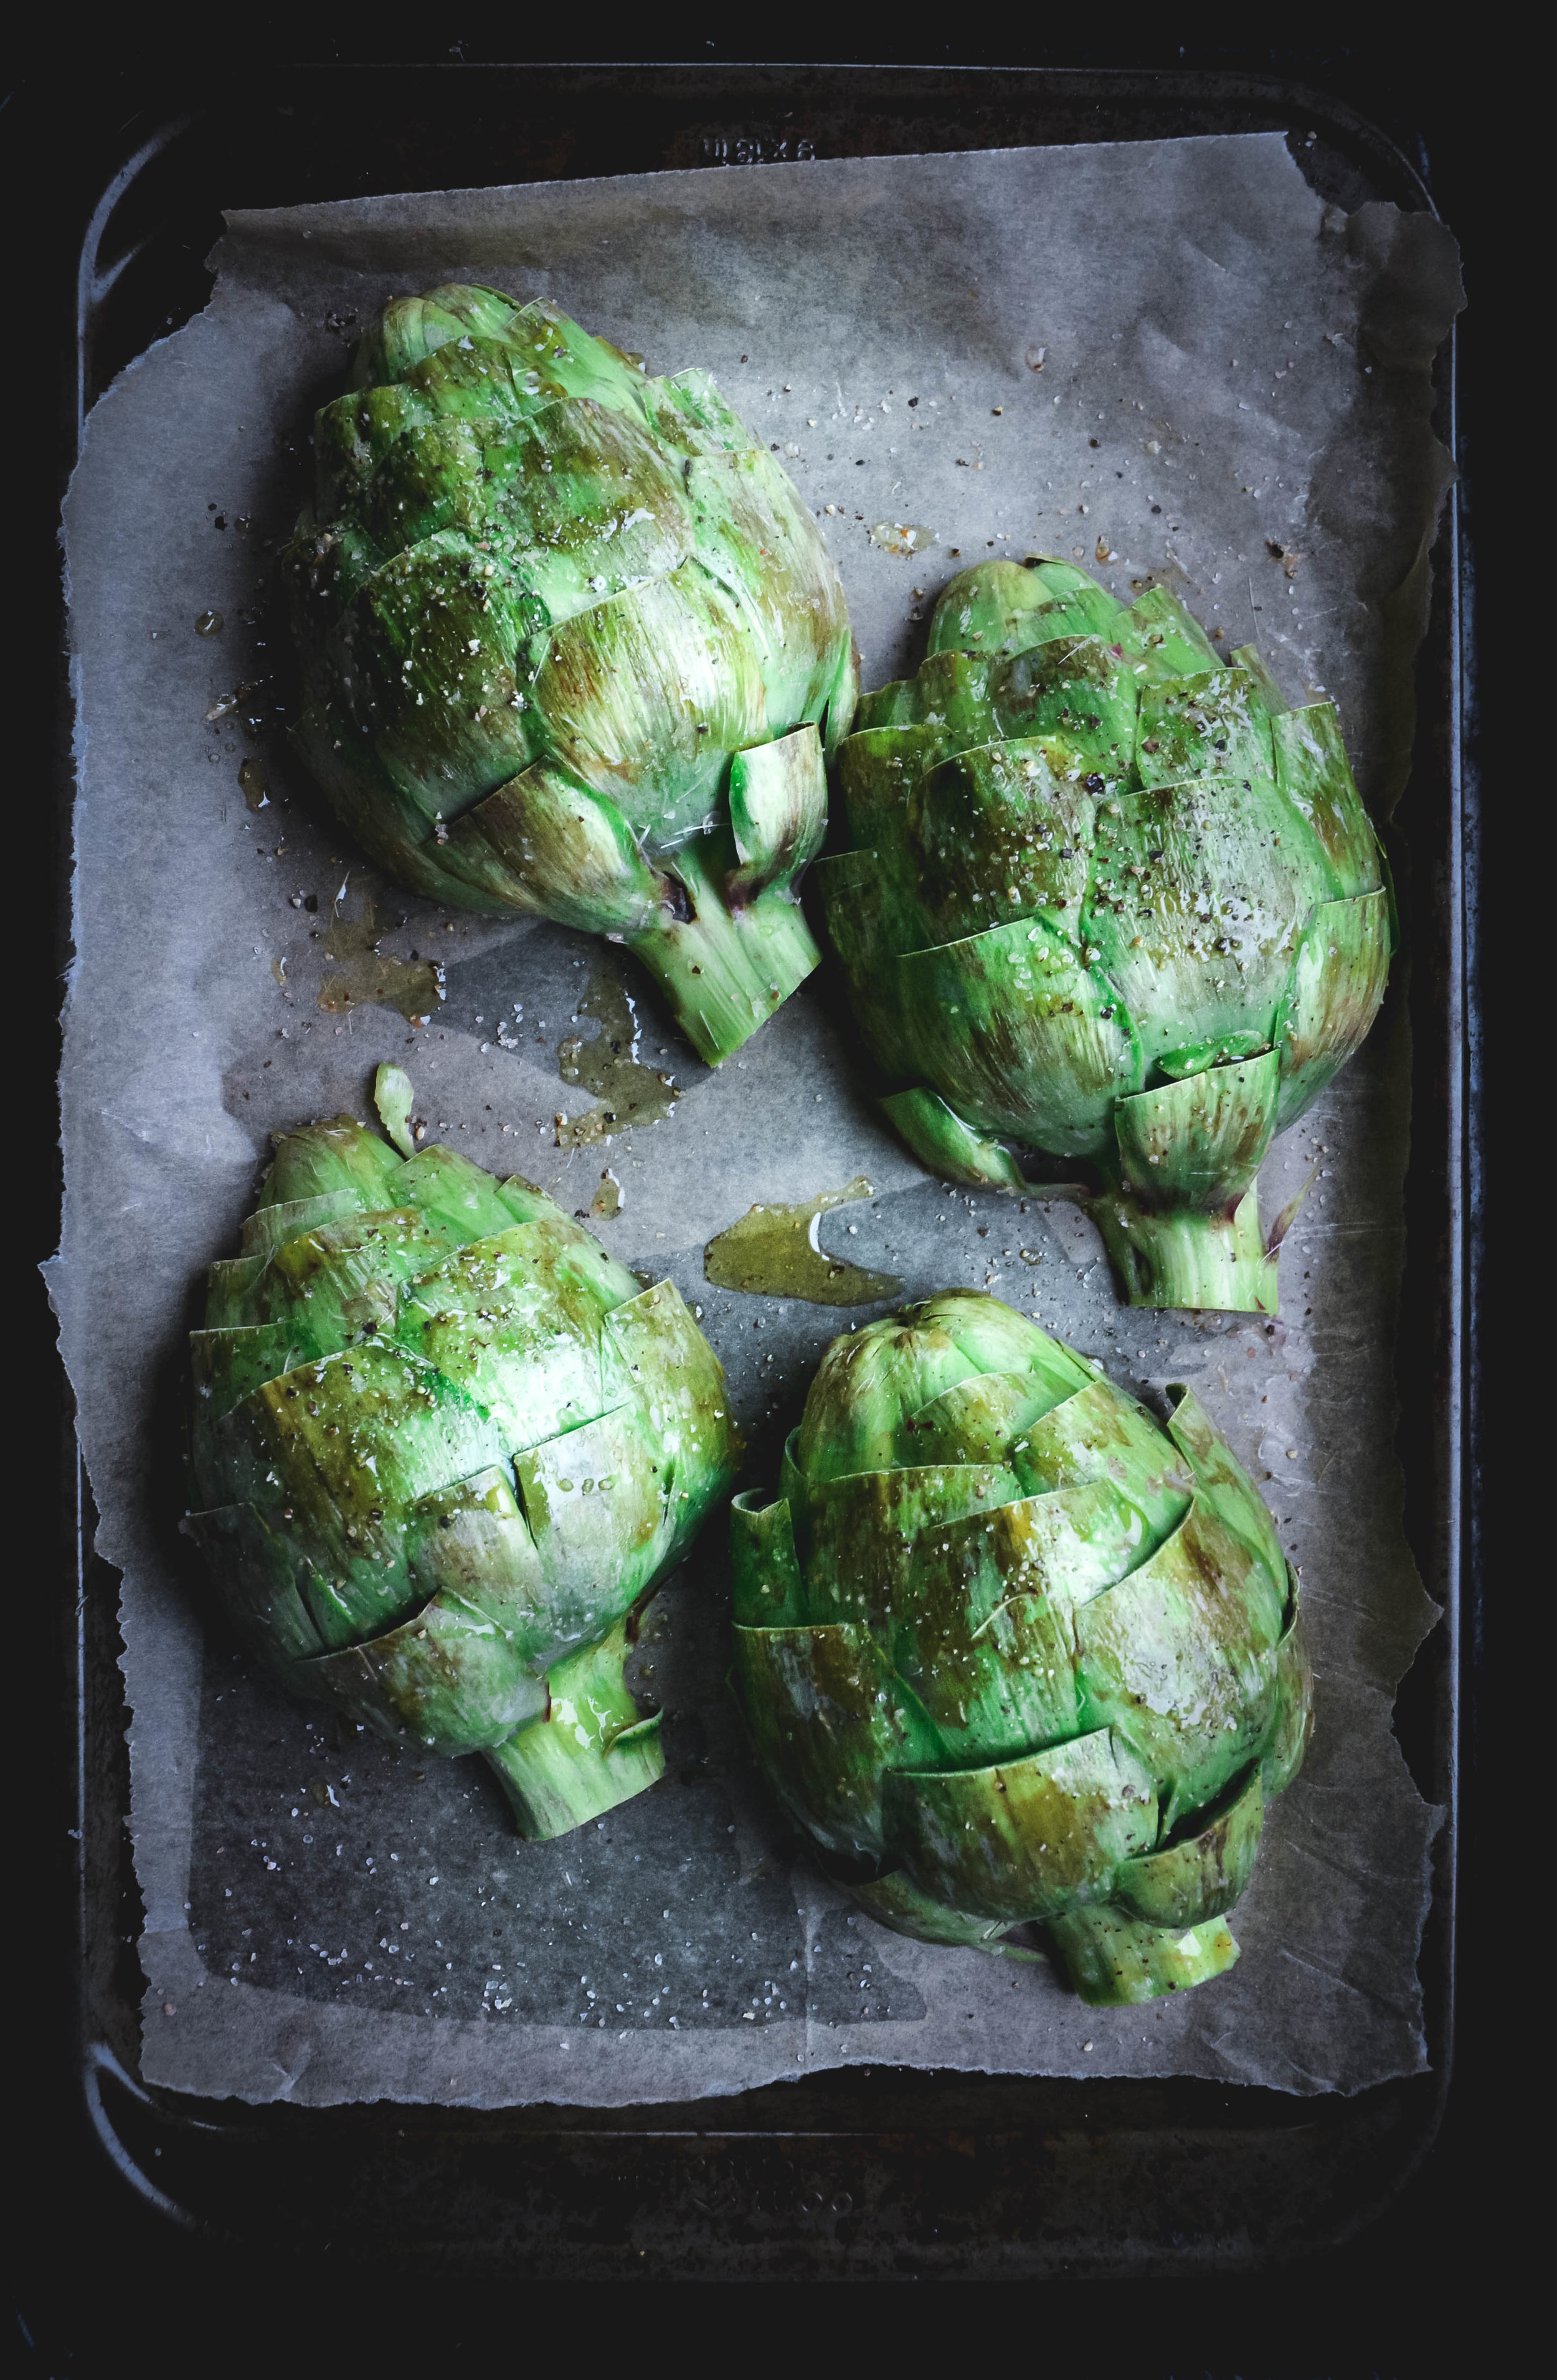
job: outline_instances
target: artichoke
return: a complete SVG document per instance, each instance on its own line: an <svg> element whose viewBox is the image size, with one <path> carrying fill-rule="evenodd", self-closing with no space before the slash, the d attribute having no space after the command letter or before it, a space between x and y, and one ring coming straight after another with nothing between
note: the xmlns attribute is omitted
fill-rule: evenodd
<svg viewBox="0 0 1557 2380"><path fill-rule="evenodd" d="M1264 1504L1192 1394L1182 1391L1165 1426L1073 1352L984 1293L954 1290L833 1342L785 1452L777 1500L743 1493L732 1505L735 1682L760 1765L827 1865L882 1924L930 1942L994 1948L1013 1927L1038 1921L1083 1998L1096 2004L1143 2000L1206 1981L1238 1956L1223 1918L1250 1876L1267 1802L1296 1774L1311 1726L1311 1681L1293 1577Z"/></svg>
<svg viewBox="0 0 1557 2380"><path fill-rule="evenodd" d="M298 1694L328 1700L358 1724L451 1755L481 1750L505 1787L522 1835L560 1834L637 1793L663 1773L658 1716L640 1720L623 1674L640 1609L733 1478L737 1451L719 1364L668 1280L647 1289L537 1189L517 1178L503 1182L442 1145L404 1159L347 1115L283 1135L238 1256L210 1267L205 1327L192 1333L192 1468L201 1509L187 1520L242 1636Z"/></svg>
<svg viewBox="0 0 1557 2380"><path fill-rule="evenodd" d="M815 878L866 1048L885 1081L884 1111L921 1161L946 1179L1021 1187L1008 1141L1094 1168L1092 1212L1131 1304L1277 1311L1276 1232L1262 1241L1254 1178L1274 1135L1302 1114L1364 1038L1381 1003L1394 938L1383 862L1328 701L1290 710L1253 647L1222 660L1194 618L1162 587L1125 608L1079 568L1043 557L1026 567L997 559L961 573L942 592L918 674L864 698L838 760L851 849L820 862Z"/></svg>
<svg viewBox="0 0 1557 2380"><path fill-rule="evenodd" d="M858 673L840 586L816 524L771 453L753 440L705 372L647 379L640 363L539 300L522 307L489 287L450 285L386 305L357 347L352 389L316 414L316 492L284 557L304 673L300 748L342 820L373 857L420 894L462 908L534 913L625 942L646 963L699 1054L713 1064L740 1045L819 961L796 889L826 829L822 725L830 748L848 731Z"/></svg>

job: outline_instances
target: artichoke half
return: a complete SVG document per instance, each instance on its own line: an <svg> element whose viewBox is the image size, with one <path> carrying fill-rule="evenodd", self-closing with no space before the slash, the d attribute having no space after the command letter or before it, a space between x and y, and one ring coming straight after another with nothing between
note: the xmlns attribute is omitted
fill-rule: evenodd
<svg viewBox="0 0 1557 2380"><path fill-rule="evenodd" d="M323 791L364 848L419 894L462 908L534 913L627 943L650 968L699 1054L713 1064L743 1043L819 961L796 889L826 829L824 752L848 732L858 671L839 582L816 525L788 478L699 370L659 379L546 304L452 284L386 306L357 347L352 389L315 417L316 493L284 556L305 679L298 743Z"/></svg>
<svg viewBox="0 0 1557 2380"><path fill-rule="evenodd" d="M522 1835L560 1834L637 1793L663 1773L658 1716L641 1720L623 1676L639 1610L733 1479L738 1451L720 1365L668 1280L647 1289L537 1189L517 1178L503 1182L441 1145L406 1160L344 1115L276 1138L274 1160L237 1257L210 1267L205 1328L192 1333L192 1469L202 1507L187 1521L242 1636L298 1694L324 1700L383 1735L452 1755L481 1750L506 1791Z"/></svg>
<svg viewBox="0 0 1557 2380"><path fill-rule="evenodd" d="M1221 659L1194 618L1161 587L1125 609L1079 568L1044 557L1028 568L997 559L960 574L942 592L918 674L864 697L838 760L851 849L819 862L815 878L868 1052L889 1086L883 1110L920 1160L944 1178L1021 1188L1024 1177L1006 1143L1091 1164L1102 1187L1089 1207L1132 1305L1277 1311L1277 1259L1261 1237L1255 1177L1273 1136L1301 1115L1366 1036L1382 998L1394 936L1381 851L1353 780L1332 705L1288 709L1255 648Z"/></svg>
<svg viewBox="0 0 1557 2380"><path fill-rule="evenodd" d="M1250 1876L1268 1801L1296 1775L1311 1727L1311 1679L1292 1575L1263 1502L1192 1394L1182 1392L1165 1427L1083 1359L986 1293L954 1290L833 1342L785 1452L777 1500L742 1494L732 1509L735 1680L760 1765L831 1871L882 1924L931 1942L993 1948L1015 1925L1040 1922L1083 1998L1095 2004L1144 2000L1206 1981L1239 1955L1223 1918Z"/></svg>

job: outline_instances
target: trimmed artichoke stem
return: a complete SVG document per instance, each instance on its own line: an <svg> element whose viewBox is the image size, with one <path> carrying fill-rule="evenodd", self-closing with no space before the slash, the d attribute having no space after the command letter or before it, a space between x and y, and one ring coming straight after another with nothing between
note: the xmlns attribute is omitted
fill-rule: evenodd
<svg viewBox="0 0 1557 2380"><path fill-rule="evenodd" d="M1129 1305L1155 1308L1194 1308L1278 1313L1278 1257L1265 1250L1260 1235L1257 1190L1251 1186L1232 1214L1148 1208L1129 1194L1107 1191L1090 1201L1088 1208L1100 1232Z"/></svg>
<svg viewBox="0 0 1557 2380"><path fill-rule="evenodd" d="M722 889L691 844L676 854L676 870L691 897L695 914L686 921L668 920L632 939L629 946L663 989L679 1026L704 1062L714 1066L740 1048L820 964L820 953L793 892L772 886L736 913L725 904Z"/></svg>
<svg viewBox="0 0 1557 2380"><path fill-rule="evenodd" d="M1047 1929L1074 1988L1088 2006L1137 2004L1189 1988L1223 1972L1238 1959L1240 1949L1222 1917L1178 1929L1155 1926L1109 1907L1078 1909L1066 1916L1048 1921Z"/></svg>
<svg viewBox="0 0 1557 2380"><path fill-rule="evenodd" d="M615 1738L607 1747L572 1744L553 1719L535 1720L505 1743L484 1755L498 1776L513 1811L518 1832L529 1840L546 1840L566 1833L637 1795L662 1778L664 1767L658 1715Z"/></svg>
<svg viewBox="0 0 1557 2380"><path fill-rule="evenodd" d="M640 1720L622 1671L626 1643L619 1624L605 1639L553 1663L546 1681L551 1702L545 1717L529 1722L505 1742L484 1754L506 1792L519 1833L529 1840L551 1840L601 1815L658 1781L664 1772L659 1714Z"/></svg>

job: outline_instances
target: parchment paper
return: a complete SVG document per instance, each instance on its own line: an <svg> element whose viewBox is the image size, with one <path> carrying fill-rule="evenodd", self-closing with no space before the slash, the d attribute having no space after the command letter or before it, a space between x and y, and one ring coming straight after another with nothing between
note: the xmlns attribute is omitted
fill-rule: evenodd
<svg viewBox="0 0 1557 2380"><path fill-rule="evenodd" d="M262 586L304 483L311 408L341 387L350 331L387 295L457 275L553 299L663 370L708 366L822 518L874 684L918 661L917 621L949 572L988 552L1076 554L1121 593L1165 577L1231 648L1257 637L1292 698L1335 696L1367 795L1386 808L1405 779L1409 661L1425 622L1427 551L1450 466L1429 431L1429 362L1460 299L1453 241L1429 218L1325 210L1278 136L709 171L358 202L231 217L210 307L127 372L94 410L67 509L80 778L64 1107L69 1208L52 1281L107 1560L121 1568L148 2080L244 2098L623 2102L699 2097L854 2060L1045 2073L1193 2073L1305 2092L1352 2091L1424 2062L1416 1964L1434 1826L1390 1733L1393 1689L1433 1617L1403 1537L1391 1348L1401 1259L1409 1053L1398 985L1367 1048L1265 1169L1267 1214L1320 1167L1283 1257L1283 1324L1121 1310L1090 1227L1067 1207L950 1192L918 1171L858 1093L821 976L715 1076L697 1064L639 982L643 1054L685 1092L665 1121L562 1155L554 1118L579 1110L556 1058L602 947L545 925L449 919L378 881L322 814L286 751ZM763 1793L723 1687L727 1620L718 1526L656 1606L638 1683L667 1711L665 1781L601 1823L548 1846L518 1843L480 1762L413 1761L294 1708L236 1655L175 1534L182 1490L172 1456L191 1283L236 1242L276 1126L365 1103L372 1066L405 1062L437 1136L584 1209L607 1164L625 1190L605 1242L699 1305L765 1476L821 1349L850 1316L704 1285L701 1245L760 1200L799 1200L867 1174L876 1194L825 1219L822 1245L897 1275L914 1295L959 1282L993 1288L1148 1393L1188 1380L1268 1493L1302 1575L1319 1678L1317 1738L1302 1779L1273 1807L1230 1975L1164 2008L1087 2010L1049 1967L923 1947L877 1930L819 1878ZM383 1006L320 1010L331 917L358 919L365 894L391 922L385 953L444 965L446 996L423 1031ZM922 559L871 540L878 524L936 533Z"/></svg>

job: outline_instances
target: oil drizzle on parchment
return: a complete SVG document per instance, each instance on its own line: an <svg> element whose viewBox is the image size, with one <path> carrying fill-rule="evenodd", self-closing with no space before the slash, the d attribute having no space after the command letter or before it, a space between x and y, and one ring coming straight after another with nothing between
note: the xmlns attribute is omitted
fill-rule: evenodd
<svg viewBox="0 0 1557 2380"><path fill-rule="evenodd" d="M335 905L324 940L324 956L334 964L334 971L325 974L317 1005L326 1014L340 1014L359 1006L381 1004L395 1008L412 1025L425 1025L444 995L442 967L424 960L400 961L382 953L379 946L387 927L378 923L373 895L365 893L359 917L354 921L345 917L340 902Z"/></svg>
<svg viewBox="0 0 1557 2380"><path fill-rule="evenodd" d="M906 1284L895 1277L869 1270L828 1255L820 1245L820 1219L824 1212L845 1203L873 1196L870 1180L860 1175L840 1191L822 1193L802 1205L754 1205L747 1215L705 1245L704 1276L712 1284L757 1294L800 1299L821 1305L850 1306L876 1303L900 1295Z"/></svg>
<svg viewBox="0 0 1557 2380"><path fill-rule="evenodd" d="M599 1103L576 1118L558 1116L554 1145L568 1149L607 1139L632 1125L651 1123L663 1118L682 1094L667 1075L642 1062L639 1056L641 1030L637 1003L612 965L604 962L596 967L575 1015L598 1020L602 1030L590 1040L577 1035L559 1043L559 1071L563 1081L594 1095Z"/></svg>

